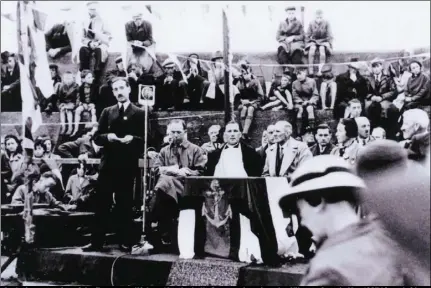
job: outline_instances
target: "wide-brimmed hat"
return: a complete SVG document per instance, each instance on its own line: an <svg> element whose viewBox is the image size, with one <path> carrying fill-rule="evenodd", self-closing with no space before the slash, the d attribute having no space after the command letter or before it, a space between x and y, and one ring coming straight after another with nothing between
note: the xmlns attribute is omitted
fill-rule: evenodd
<svg viewBox="0 0 431 288"><path fill-rule="evenodd" d="M115 63L117 64L122 62L122 57L120 56L115 59Z"/></svg>
<svg viewBox="0 0 431 288"><path fill-rule="evenodd" d="M223 55L221 51L217 51L213 53L211 59L211 61L214 61L218 59L223 59Z"/></svg>
<svg viewBox="0 0 431 288"><path fill-rule="evenodd" d="M324 74L324 73L328 73L332 72L332 65L328 64L324 64L321 70L321 73Z"/></svg>
<svg viewBox="0 0 431 288"><path fill-rule="evenodd" d="M359 61L358 63L358 58L354 57L355 58L351 58L349 63L346 65L350 68L354 68L353 69L359 70L361 69L361 65Z"/></svg>
<svg viewBox="0 0 431 288"><path fill-rule="evenodd" d="M371 66L374 66L378 64L383 65L384 61L383 59L377 57L372 60L371 61Z"/></svg>
<svg viewBox="0 0 431 288"><path fill-rule="evenodd" d="M350 165L343 159L334 155L321 155L312 158L304 162L292 175L290 185L290 189L279 199L279 205L281 208L290 206L297 198L306 193L315 192L319 190L324 190L334 188L339 188L343 187L350 188L357 188L362 189L366 188L365 184L362 179L355 175Z"/></svg>
<svg viewBox="0 0 431 288"><path fill-rule="evenodd" d="M164 69L165 68L171 68L175 67L175 62L171 59L169 58L165 60L162 65Z"/></svg>

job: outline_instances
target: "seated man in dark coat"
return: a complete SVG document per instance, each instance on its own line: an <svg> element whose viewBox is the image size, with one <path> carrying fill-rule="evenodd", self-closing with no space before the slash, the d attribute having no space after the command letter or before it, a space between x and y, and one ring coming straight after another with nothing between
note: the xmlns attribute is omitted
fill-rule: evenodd
<svg viewBox="0 0 431 288"><path fill-rule="evenodd" d="M348 66L348 70L346 73L340 74L336 77L337 89L337 93L334 110L334 116L335 120L342 118L344 118L344 114L350 100L354 99L358 99L361 103L363 108L365 104L365 99L367 95L367 82L365 78L359 73L360 66L356 59L352 59L350 64Z"/></svg>
<svg viewBox="0 0 431 288"><path fill-rule="evenodd" d="M128 58L127 64L132 63L138 63L142 65L144 71L148 73L151 69L153 65L154 61L153 56L149 55L151 53L155 53L155 49L153 37L152 25L150 22L143 19L143 14L140 12L135 12L133 16L131 21L127 22L125 26L126 32L126 36L128 43L127 60ZM150 53L147 50L148 48Z"/></svg>
<svg viewBox="0 0 431 288"><path fill-rule="evenodd" d="M20 84L20 73L19 66L15 57L14 53L8 55L6 68L4 72L1 76L1 112L16 112L21 111L22 107L21 93Z"/></svg>
<svg viewBox="0 0 431 288"><path fill-rule="evenodd" d="M66 22L62 24L57 24L52 27L49 31L45 33L46 49L48 55L52 58L58 58L72 51L72 47L67 31L67 25L71 25Z"/></svg>
<svg viewBox="0 0 431 288"><path fill-rule="evenodd" d="M155 106L163 110L174 110L180 111L183 107L184 102L187 97L187 84L183 79L181 73L175 69L176 64L173 60L168 58L164 62L162 66L165 70L165 73L161 77L157 79L156 98L156 102Z"/></svg>

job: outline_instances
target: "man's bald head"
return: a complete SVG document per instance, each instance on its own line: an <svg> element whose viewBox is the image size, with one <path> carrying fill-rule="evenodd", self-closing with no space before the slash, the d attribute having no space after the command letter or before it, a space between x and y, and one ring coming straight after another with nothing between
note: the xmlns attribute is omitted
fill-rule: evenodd
<svg viewBox="0 0 431 288"><path fill-rule="evenodd" d="M424 110L418 109L411 109L404 112L403 117L403 124L401 130L403 133L403 139L410 139L414 136L418 134L424 133L428 129L430 121L428 115Z"/></svg>
<svg viewBox="0 0 431 288"><path fill-rule="evenodd" d="M365 139L369 137L370 135L370 121L365 117L356 117L355 120L357 124L358 128L358 133L360 138Z"/></svg>
<svg viewBox="0 0 431 288"><path fill-rule="evenodd" d="M292 125L287 121L278 121L275 125L275 143L277 143L284 144L290 137L292 133Z"/></svg>

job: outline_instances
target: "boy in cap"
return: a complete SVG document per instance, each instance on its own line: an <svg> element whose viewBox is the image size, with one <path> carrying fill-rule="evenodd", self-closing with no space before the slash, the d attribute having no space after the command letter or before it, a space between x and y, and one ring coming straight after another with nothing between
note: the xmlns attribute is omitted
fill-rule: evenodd
<svg viewBox="0 0 431 288"><path fill-rule="evenodd" d="M241 75L235 78L233 84L237 86L240 92L235 99L234 104L238 109L240 113L241 122L241 126L243 130L243 138L248 139L249 130L251 126L254 117L254 113L259 107L260 103L264 97L264 93L260 83L258 79L254 76L249 65L247 61L243 60L237 64L241 70Z"/></svg>
<svg viewBox="0 0 431 288"><path fill-rule="evenodd" d="M322 109L329 109L333 110L334 109L337 92L337 84L336 84L334 75L332 72L332 66L328 64L324 64L322 68L320 72L321 72L323 81L321 85L320 91L320 95L321 99ZM330 103L328 108L328 102Z"/></svg>
<svg viewBox="0 0 431 288"><path fill-rule="evenodd" d="M277 55L279 64L302 64L303 51L304 47L304 41L305 35L303 25L300 21L297 20L295 15L296 11L296 7L288 7L285 9L286 13L286 19L280 23L276 34L276 39L278 43L279 41L278 53Z"/></svg>
<svg viewBox="0 0 431 288"><path fill-rule="evenodd" d="M291 189L280 199L279 205L285 215L297 214L301 225L306 227L312 233L317 249L315 256L310 261L309 267L301 282L300 286L376 286L405 285L403 272L400 260L398 248L376 220L372 218L361 218L356 211L356 207L360 204L360 194L366 188L364 182L352 172L347 163L337 157L329 155L321 155L307 161L293 173L290 185Z"/></svg>
<svg viewBox="0 0 431 288"><path fill-rule="evenodd" d="M81 120L81 116L84 111L89 112L91 117L91 122L96 123L97 121L95 104L97 95L96 94L96 88L94 83L94 79L93 75L90 70L83 70L81 73L81 84L79 88L79 98L76 110L75 111L75 126L74 131L70 137L74 137L77 133L79 129L79 124Z"/></svg>
<svg viewBox="0 0 431 288"><path fill-rule="evenodd" d="M313 65L315 56L317 51L319 51L319 62L323 65L326 61L327 56L330 56L332 52L332 42L333 38L329 22L323 19L323 14L322 10L317 10L315 15L315 19L310 23L306 35L306 40L305 53L308 54L309 73L311 76L314 72L314 67Z"/></svg>
<svg viewBox="0 0 431 288"><path fill-rule="evenodd" d="M315 109L317 106L319 99L319 95L316 82L314 79L307 77L307 68L303 67L299 67L297 70L297 80L293 82L292 89L293 100L295 104L295 108L297 109L297 127L298 131L297 134L301 137L304 133L304 127L310 126L311 129L314 129L315 121ZM304 118L308 123L308 125L302 125Z"/></svg>

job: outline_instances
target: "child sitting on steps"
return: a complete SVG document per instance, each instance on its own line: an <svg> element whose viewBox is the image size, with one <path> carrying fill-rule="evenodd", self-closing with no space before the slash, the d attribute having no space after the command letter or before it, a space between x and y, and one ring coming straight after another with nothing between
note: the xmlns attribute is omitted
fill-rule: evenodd
<svg viewBox="0 0 431 288"><path fill-rule="evenodd" d="M82 113L85 111L90 112L91 116L91 122L97 122L96 115L95 100L95 91L96 91L95 87L93 73L89 70L83 70L81 73L81 80L82 84L79 88L79 97L77 107L75 111L75 128L71 136L75 136L79 129L79 124L81 120Z"/></svg>
<svg viewBox="0 0 431 288"><path fill-rule="evenodd" d="M79 92L79 85L75 82L74 77L71 71L66 71L63 76L63 81L60 85L57 91L58 107L60 114L61 129L60 134L70 134L73 128L72 124L73 120L73 112L77 105L79 100L78 96ZM69 129L66 130L66 119L67 121Z"/></svg>

